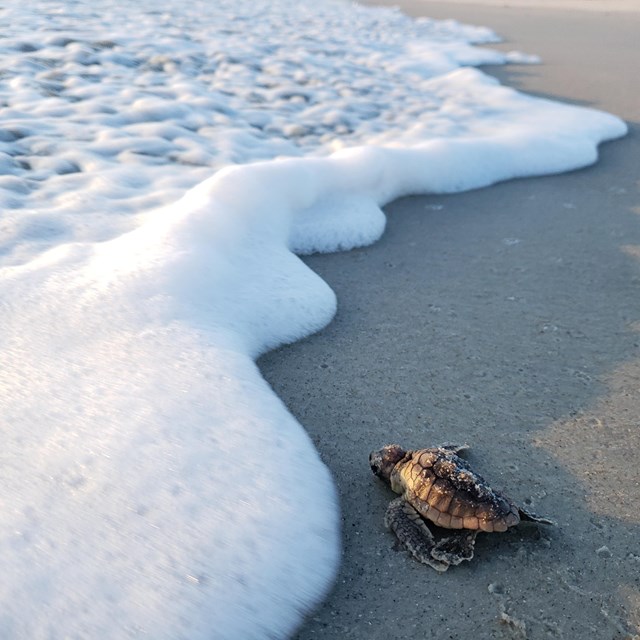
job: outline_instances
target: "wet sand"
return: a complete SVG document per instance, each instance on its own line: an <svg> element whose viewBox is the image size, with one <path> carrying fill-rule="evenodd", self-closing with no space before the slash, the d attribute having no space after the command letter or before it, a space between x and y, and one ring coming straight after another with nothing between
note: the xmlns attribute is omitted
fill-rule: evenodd
<svg viewBox="0 0 640 640"><path fill-rule="evenodd" d="M266 355L258 362L265 376L310 435L335 478L342 504L344 559L334 590L298 633L297 639L503 638L630 639L640 635L640 187L640 91L638 87L640 13L577 11L400 1L406 12L490 26L508 40L497 47L542 55L544 65L486 69L506 84L527 92L604 109L625 118L631 126L628 137L602 146L600 162L592 167L560 176L518 180L463 194L406 198L387 206L388 228L380 242L367 249L305 259L338 293L339 313L325 330L305 340ZM418 448L448 440L470 443L469 461L494 485L560 524L553 528L522 525L503 534L480 535L474 560L439 574L400 551L383 524L384 511L393 494L373 477L366 462L369 451L391 441Z"/></svg>

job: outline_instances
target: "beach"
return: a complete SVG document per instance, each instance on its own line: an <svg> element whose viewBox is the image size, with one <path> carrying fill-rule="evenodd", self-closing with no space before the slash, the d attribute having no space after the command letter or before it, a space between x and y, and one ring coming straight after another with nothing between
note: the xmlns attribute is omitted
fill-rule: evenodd
<svg viewBox="0 0 640 640"><path fill-rule="evenodd" d="M341 0L195 0L185 4L142 0L123 9L121 0L62 0L7 1L1 10L7 30L0 42L0 412L2 423L0 478L0 639L207 640L297 638L629 638L638 636L639 595L637 412L640 344L637 53L638 13L598 10L594 0L584 12L476 5L405 4L407 13L455 19L413 19L396 8L364 6ZM504 534L480 536L474 560L440 575L408 557L382 523L392 492L371 475L367 454L389 442L420 448L446 441L469 444L471 466L524 507L557 521L557 527L522 525Z"/></svg>
<svg viewBox="0 0 640 640"><path fill-rule="evenodd" d="M638 178L640 103L637 86L639 14L584 0L589 9L535 8L512 2L500 7L479 3L396 2L406 13L488 26L506 39L495 48L541 55L543 64L484 68L503 83L532 94L605 110L624 118L631 128L626 138L602 145L598 162L592 167L562 175L515 180L463 194L403 198L387 206L388 224L383 238L371 247L304 259L337 293L338 311L332 323L315 335L263 356L258 362L264 376L309 434L335 479L341 507L343 552L341 569L329 598L308 619L295 638L395 639L404 638L588 638L629 640L640 635L640 335L640 200ZM392 492L373 477L367 463L368 452L392 441L416 449L446 441L470 444L467 460L493 485L536 512L557 520L557 527L522 525L503 534L479 536L474 559L440 574L408 557L382 523Z"/></svg>

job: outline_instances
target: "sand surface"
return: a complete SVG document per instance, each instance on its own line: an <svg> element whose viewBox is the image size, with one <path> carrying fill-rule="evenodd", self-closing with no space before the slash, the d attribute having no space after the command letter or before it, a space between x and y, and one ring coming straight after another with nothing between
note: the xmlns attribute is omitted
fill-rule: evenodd
<svg viewBox="0 0 640 640"><path fill-rule="evenodd" d="M466 5L463 15L465 15L469 5L478 5L486 7L499 7L503 9L520 9L524 8L570 10L605 12L631 12L640 11L640 3L636 0L447 0L447 2L435 3L417 0L392 3L378 0L367 0L362 3L375 5L382 4L401 6L406 7L408 13L424 14L425 12L434 17L440 10L437 6L434 12L431 8L439 4L444 10L443 17L450 12L448 8L453 4L461 4ZM459 13L458 9L454 9L451 15Z"/></svg>
<svg viewBox="0 0 640 640"><path fill-rule="evenodd" d="M390 205L388 231L376 246L347 253L307 258L307 262L338 292L339 312L333 323L314 337L264 356L259 363L267 379L308 431L335 478L341 499L344 548L343 566L331 596L299 632L298 639L502 638L629 639L640 635L640 195L638 182L640 102L638 85L640 14L515 8L423 2L398 2L409 14L451 18L492 27L508 40L499 47L542 55L544 65L488 69L505 83L528 92L602 108L626 119L632 128L627 138L602 146L600 163L585 170L547 178L519 180L460 195L406 198ZM524 525L504 534L480 536L473 561L439 574L409 558L383 526L383 515L392 493L373 478L366 462L369 451L391 441L418 448L447 440L470 443L469 460L493 485L560 523L555 529Z"/></svg>

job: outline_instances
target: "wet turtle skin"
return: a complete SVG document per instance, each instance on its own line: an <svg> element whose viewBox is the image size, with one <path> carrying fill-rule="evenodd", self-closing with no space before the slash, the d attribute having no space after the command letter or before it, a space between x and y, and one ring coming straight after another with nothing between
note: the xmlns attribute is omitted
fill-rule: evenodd
<svg viewBox="0 0 640 640"><path fill-rule="evenodd" d="M389 505L385 519L386 525L393 529L402 544L419 560L442 572L450 566L472 558L476 534L480 532L502 532L524 520L548 524L553 523L519 507L506 496L490 487L482 477L471 469L468 463L456 454L468 447L448 444L438 447L407 451L398 445L389 445L370 454L369 463L374 474L389 483L393 491L402 495ZM425 520L441 528L451 530L451 536L436 544Z"/></svg>

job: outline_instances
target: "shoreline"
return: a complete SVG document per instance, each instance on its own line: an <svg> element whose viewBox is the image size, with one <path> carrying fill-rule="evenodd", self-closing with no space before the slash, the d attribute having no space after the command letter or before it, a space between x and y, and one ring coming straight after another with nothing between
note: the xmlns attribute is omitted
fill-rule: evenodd
<svg viewBox="0 0 640 640"><path fill-rule="evenodd" d="M484 68L503 83L529 93L606 110L628 120L629 136L601 146L599 162L589 168L560 175L515 180L464 193L403 198L386 207L389 225L382 239L371 247L304 259L338 295L338 315L327 328L302 341L267 354L258 361L262 374L306 429L335 479L341 502L343 561L334 589L322 606L312 614L294 638L397 639L412 637L496 639L597 637L606 640L635 639L640 633L640 591L637 578L640 554L640 476L638 469L640 397L632 391L640 378L640 238L638 176L640 107L629 83L640 15L526 8L509 10L482 4L396 2L405 12L491 27L506 40L495 48L514 48L543 57L541 65ZM440 575L401 552L382 520L392 493L375 481L367 465L368 452L392 441L414 448L447 441L470 443L469 461L492 485L559 523L554 529L520 526L504 534L480 536L475 559Z"/></svg>

